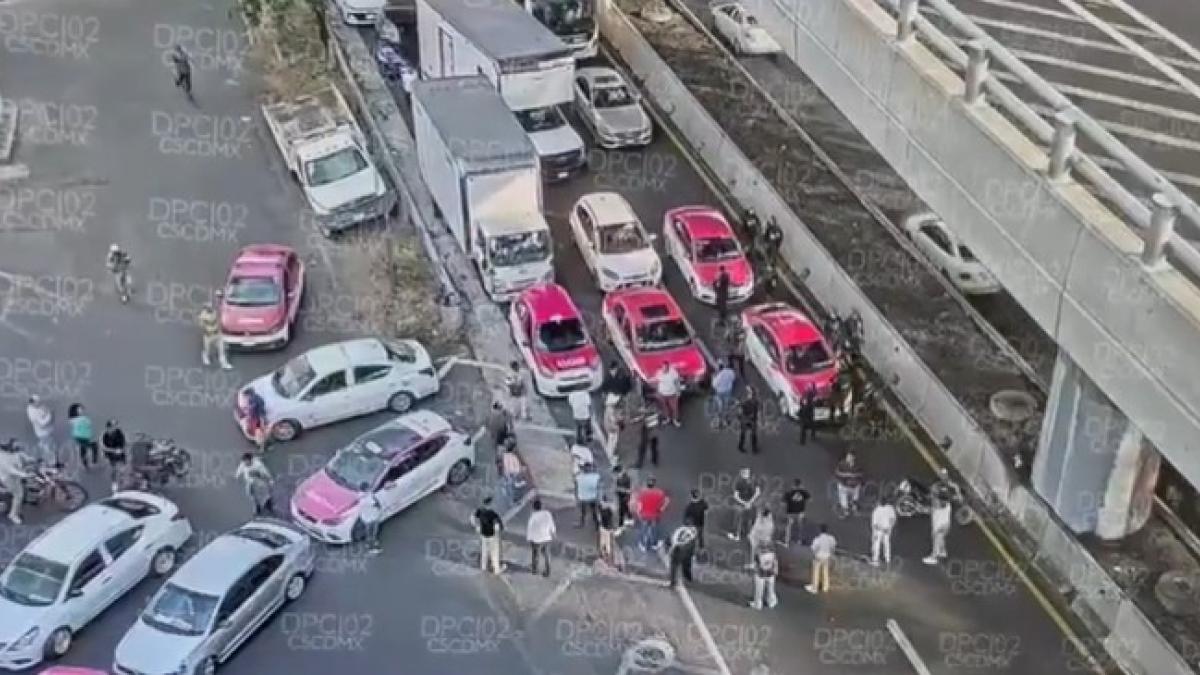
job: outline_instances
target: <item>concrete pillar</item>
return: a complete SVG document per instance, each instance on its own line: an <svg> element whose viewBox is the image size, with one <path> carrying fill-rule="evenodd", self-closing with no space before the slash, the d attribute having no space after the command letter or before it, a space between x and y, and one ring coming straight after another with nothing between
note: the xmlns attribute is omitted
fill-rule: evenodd
<svg viewBox="0 0 1200 675"><path fill-rule="evenodd" d="M1047 172L1050 179L1056 181L1063 180L1068 177L1071 166L1070 162L1074 155L1077 135L1075 110L1071 108L1064 108L1055 115L1054 123L1055 129L1052 141L1049 163Z"/></svg>
<svg viewBox="0 0 1200 675"><path fill-rule="evenodd" d="M1144 265L1148 267L1155 267L1161 265L1165 258L1166 246L1172 235L1178 214L1178 209L1164 193L1155 193L1152 197L1152 216L1150 228L1146 234L1141 258Z"/></svg>
<svg viewBox="0 0 1200 675"><path fill-rule="evenodd" d="M1105 539L1120 539L1140 529L1150 516L1160 459L1158 454L1139 431L1086 376L1069 358L1060 353L1055 368L1038 450L1033 464L1032 479L1035 490L1050 504L1061 519L1076 533L1094 533Z"/></svg>
<svg viewBox="0 0 1200 675"><path fill-rule="evenodd" d="M914 36L916 29L915 23L919 13L919 0L900 0L897 13L897 41L902 42L908 41Z"/></svg>
<svg viewBox="0 0 1200 675"><path fill-rule="evenodd" d="M965 80L964 100L969 105L982 101L983 87L989 76L989 65L990 55L983 40L975 39L966 44L966 50L968 57Z"/></svg>

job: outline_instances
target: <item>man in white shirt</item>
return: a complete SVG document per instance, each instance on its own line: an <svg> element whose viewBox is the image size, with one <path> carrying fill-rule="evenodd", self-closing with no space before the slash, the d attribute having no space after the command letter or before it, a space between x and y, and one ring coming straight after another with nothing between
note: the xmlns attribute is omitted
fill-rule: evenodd
<svg viewBox="0 0 1200 675"><path fill-rule="evenodd" d="M568 399L576 429L576 443L583 444L590 442L592 434L592 403L590 394L584 390L579 390L569 393Z"/></svg>
<svg viewBox="0 0 1200 675"><path fill-rule="evenodd" d="M0 477L0 483L9 494L11 500L8 517L13 524L21 524L20 512L24 499L24 483L27 473L24 468L24 457L14 444L0 445Z"/></svg>
<svg viewBox="0 0 1200 675"><path fill-rule="evenodd" d="M50 407L35 394L29 398L26 412L38 443L42 462L48 466L59 466L54 439L54 417Z"/></svg>
<svg viewBox="0 0 1200 675"><path fill-rule="evenodd" d="M889 498L884 497L873 510L871 518L871 566L880 566L881 551L884 562L890 565L891 554L890 541L893 529L897 521L897 513Z"/></svg>
<svg viewBox="0 0 1200 675"><path fill-rule="evenodd" d="M932 496L933 501L931 507L931 526L932 548L931 554L922 560L925 564L934 565L947 557L946 544L946 537L951 525L952 506L950 502L940 500Z"/></svg>
<svg viewBox="0 0 1200 675"><path fill-rule="evenodd" d="M753 565L754 569L754 598L749 605L755 609L762 610L765 604L768 608L774 608L778 603L775 586L778 569L778 563L776 554L768 543L757 547L754 551Z"/></svg>
<svg viewBox="0 0 1200 675"><path fill-rule="evenodd" d="M837 546L836 540L828 531L827 525L821 523L819 533L810 544L813 555L812 577L811 583L806 586L806 590L813 594L830 591L830 569Z"/></svg>
<svg viewBox="0 0 1200 675"><path fill-rule="evenodd" d="M532 503L532 512L527 522L527 540L530 546L531 554L531 573L537 574L539 558L544 562L544 568L542 574L547 577L550 575L550 562L548 547L556 535L556 526L552 514L543 508L541 499L535 499Z"/></svg>
<svg viewBox="0 0 1200 675"><path fill-rule="evenodd" d="M365 527L364 540L368 547L368 555L377 555L381 550L381 543L379 537L379 532L382 516L382 507L375 492L370 492L364 499L360 509L359 517Z"/></svg>
<svg viewBox="0 0 1200 675"><path fill-rule="evenodd" d="M682 390L682 381L678 372L671 363L667 362L662 366L655 383L657 395L669 422L677 427L681 426L680 416L679 401Z"/></svg>
<svg viewBox="0 0 1200 675"><path fill-rule="evenodd" d="M571 443L569 451L572 461L572 467L573 477L578 477L583 470L583 467L590 464L594 466L595 462L594 455L588 446L577 443Z"/></svg>

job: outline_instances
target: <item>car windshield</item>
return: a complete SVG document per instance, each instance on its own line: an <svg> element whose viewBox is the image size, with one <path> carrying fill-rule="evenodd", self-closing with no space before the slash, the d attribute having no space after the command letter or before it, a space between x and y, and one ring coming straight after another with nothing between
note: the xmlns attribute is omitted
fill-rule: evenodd
<svg viewBox="0 0 1200 675"><path fill-rule="evenodd" d="M403 363L415 363L417 354L416 350L409 344L399 341L388 341L384 343L384 347L388 354L389 360L396 361Z"/></svg>
<svg viewBox="0 0 1200 675"><path fill-rule="evenodd" d="M971 251L965 246L959 245L959 253L962 260L966 262L976 262L977 260Z"/></svg>
<svg viewBox="0 0 1200 675"><path fill-rule="evenodd" d="M538 231L518 234L493 236L488 240L490 257L493 264L498 267L505 267L530 263L545 260L550 254L548 233L544 231Z"/></svg>
<svg viewBox="0 0 1200 675"><path fill-rule="evenodd" d="M163 632L180 635L197 636L205 634L210 624L220 599L216 596L199 593L181 587L172 583L167 583L152 605L143 612L142 619L145 623Z"/></svg>
<svg viewBox="0 0 1200 675"><path fill-rule="evenodd" d="M557 321L551 321L541 325L538 336L539 342L544 351L552 353L557 353L569 351L583 347L589 342L583 323L577 318L571 318Z"/></svg>
<svg viewBox="0 0 1200 675"><path fill-rule="evenodd" d="M225 292L225 301L229 304L237 306L273 306L279 303L282 295L279 287L274 279L263 277L235 277L230 282Z"/></svg>
<svg viewBox="0 0 1200 675"><path fill-rule="evenodd" d="M647 244L642 228L635 222L604 225L598 232L600 253L617 255L629 253L646 248Z"/></svg>
<svg viewBox="0 0 1200 675"><path fill-rule="evenodd" d="M696 246L697 258L699 262L705 263L725 261L739 258L739 251L735 240L728 238L708 238L698 240Z"/></svg>
<svg viewBox="0 0 1200 675"><path fill-rule="evenodd" d="M686 324L680 319L667 319L647 324L639 328L637 337L639 350L643 352L652 352L673 349L689 345L692 339Z"/></svg>
<svg viewBox="0 0 1200 675"><path fill-rule="evenodd" d="M308 184L314 186L322 186L348 177L358 173L368 167L368 162L357 147L348 147L331 154L305 163L305 172L308 178Z"/></svg>
<svg viewBox="0 0 1200 675"><path fill-rule="evenodd" d="M555 35L562 36L591 32L594 22L594 5L593 0L535 0L532 10L536 19L551 30Z"/></svg>
<svg viewBox="0 0 1200 675"><path fill-rule="evenodd" d="M759 22L758 21L755 16L746 14L744 18L745 24L749 26L757 26Z"/></svg>
<svg viewBox="0 0 1200 675"><path fill-rule="evenodd" d="M605 86L596 90L594 106L599 109L622 107L631 105L634 99L628 89L623 85L618 85L614 86Z"/></svg>
<svg viewBox="0 0 1200 675"><path fill-rule="evenodd" d="M829 368L833 363L832 358L822 343L818 342L814 342L803 345L797 345L788 349L785 356L785 366L788 373L794 375L800 375L809 374Z"/></svg>
<svg viewBox="0 0 1200 675"><path fill-rule="evenodd" d="M380 446L370 441L364 443L357 441L336 453L325 469L326 474L336 483L344 488L357 492L365 492L372 489L379 477L387 468L388 460L380 450Z"/></svg>
<svg viewBox="0 0 1200 675"><path fill-rule="evenodd" d="M556 129L565 125L565 121L560 112L554 106L542 108L537 108L516 112L515 114L520 124L527 133L534 133Z"/></svg>
<svg viewBox="0 0 1200 675"><path fill-rule="evenodd" d="M300 355L289 361L282 367L275 372L272 378L272 384L279 395L289 399L297 397L316 377L316 373L312 368L305 355Z"/></svg>
<svg viewBox="0 0 1200 675"><path fill-rule="evenodd" d="M0 597L18 604L28 606L48 606L56 600L68 573L68 566L27 553L23 553L12 562L0 579Z"/></svg>

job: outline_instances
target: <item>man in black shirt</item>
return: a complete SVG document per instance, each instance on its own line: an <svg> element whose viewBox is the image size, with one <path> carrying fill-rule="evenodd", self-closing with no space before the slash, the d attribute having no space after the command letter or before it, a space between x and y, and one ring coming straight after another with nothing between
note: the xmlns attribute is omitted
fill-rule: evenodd
<svg viewBox="0 0 1200 675"><path fill-rule="evenodd" d="M471 519L472 524L480 536L481 548L480 566L483 571L487 572L489 561L494 574L499 574L505 570L505 566L500 563L500 540L504 527L501 517L492 507L492 498L489 496L484 498L481 507L476 510Z"/></svg>
<svg viewBox="0 0 1200 675"><path fill-rule="evenodd" d="M692 564L696 549L697 530L694 524L686 518L684 523L672 533L669 552L670 570L670 586L675 588L678 584L678 578L681 571L685 580L690 583L693 581L692 572Z"/></svg>
<svg viewBox="0 0 1200 675"><path fill-rule="evenodd" d="M657 467L659 460L658 437L658 430L660 419L657 411L653 405L648 405L643 410L640 416L640 426L636 468L642 468L647 454L649 454L651 463Z"/></svg>
<svg viewBox="0 0 1200 675"><path fill-rule="evenodd" d="M617 500L617 517L619 527L633 522L630 506L630 502L632 493L632 479L620 464L613 467L615 491Z"/></svg>
<svg viewBox="0 0 1200 675"><path fill-rule="evenodd" d="M816 396L816 390L814 385L810 385L804 394L800 406L799 413L800 435L800 444L805 445L809 438L816 439L815 418Z"/></svg>
<svg viewBox="0 0 1200 675"><path fill-rule="evenodd" d="M718 317L718 321L722 326L726 323L731 280L728 272L725 266L721 265L714 283L715 305Z"/></svg>
<svg viewBox="0 0 1200 675"><path fill-rule="evenodd" d="M811 495L804 487L801 478L795 478L791 488L783 496L785 516L786 518L783 539L781 543L785 546L790 546L792 542L792 533L794 527L801 540L807 503Z"/></svg>
<svg viewBox="0 0 1200 675"><path fill-rule="evenodd" d="M760 406L754 387L747 386L745 398L740 403L738 409L739 430L738 447L739 452L746 453L745 444L747 437L750 441L751 452L758 454L758 442L757 431Z"/></svg>
<svg viewBox="0 0 1200 675"><path fill-rule="evenodd" d="M704 533L706 514L709 507L708 503L701 495L699 490L693 489L691 492L691 498L685 509L684 516L684 520L693 523L697 532L697 550L704 550L705 546L704 539Z"/></svg>
<svg viewBox="0 0 1200 675"><path fill-rule="evenodd" d="M611 393L623 399L631 392L633 383L629 374L621 365L618 361L614 360L609 362L604 381L604 389L605 393Z"/></svg>

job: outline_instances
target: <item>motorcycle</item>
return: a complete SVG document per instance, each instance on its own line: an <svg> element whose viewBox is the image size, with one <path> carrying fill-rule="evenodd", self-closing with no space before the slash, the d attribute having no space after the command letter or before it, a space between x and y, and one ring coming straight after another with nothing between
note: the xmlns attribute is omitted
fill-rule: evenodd
<svg viewBox="0 0 1200 675"><path fill-rule="evenodd" d="M172 439L152 439L145 434L139 433L134 443L143 445L139 448L131 448L130 458L144 457L144 461L131 461L129 488L141 490L160 489L166 486L171 479L181 479L188 474L192 461L190 453L181 447Z"/></svg>
<svg viewBox="0 0 1200 675"><path fill-rule="evenodd" d="M1 446L8 451L22 453L22 467L26 474L22 481L24 489L23 504L37 506L49 500L62 510L68 512L76 511L88 501L88 494L85 488L79 483L63 476L59 468L46 465L39 460L30 459L16 444L14 439L9 441ZM0 493L6 501L13 496L6 490L0 487Z"/></svg>
<svg viewBox="0 0 1200 675"><path fill-rule="evenodd" d="M895 508L898 515L906 518L918 515L928 515L932 509L932 499L930 489L914 479L906 478L900 482L896 489L895 500ZM976 518L972 509L965 501L961 490L957 485L953 485L951 502L954 506L954 518L958 525L968 525Z"/></svg>

